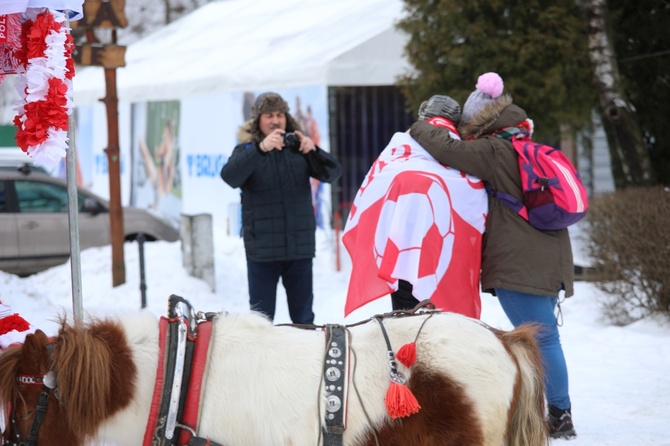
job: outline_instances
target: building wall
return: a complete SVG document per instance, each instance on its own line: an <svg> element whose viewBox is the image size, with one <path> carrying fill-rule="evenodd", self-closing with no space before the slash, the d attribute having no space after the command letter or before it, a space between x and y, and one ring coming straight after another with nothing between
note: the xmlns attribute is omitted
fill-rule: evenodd
<svg viewBox="0 0 670 446"><path fill-rule="evenodd" d="M611 166L611 161L608 144L605 132L599 117L594 112L593 119L594 129L592 133L584 135L578 139L579 171L590 196L613 192L615 189Z"/></svg>

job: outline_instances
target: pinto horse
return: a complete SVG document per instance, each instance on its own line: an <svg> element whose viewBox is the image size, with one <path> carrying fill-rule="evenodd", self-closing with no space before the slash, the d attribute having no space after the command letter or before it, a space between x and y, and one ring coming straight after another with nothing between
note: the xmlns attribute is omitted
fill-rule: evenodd
<svg viewBox="0 0 670 446"><path fill-rule="evenodd" d="M535 342L536 326L523 326L508 332L491 328L476 320L452 313L420 312L404 315L392 313L345 327L349 342L350 372L346 424L341 443L348 446L430 445L534 446L547 444L543 375L540 353ZM96 444L142 446L151 406L159 355L159 322L147 312L71 324L63 320L57 336L50 340L41 330L27 337L24 344L10 348L0 355L0 399L6 415L4 444L31 444L45 446ZM323 362L325 355L324 327L276 326L259 314L218 314L213 323L208 363L205 371L197 435L225 446L314 446L322 443L326 397L323 382ZM413 415L394 419L388 414L384 399L389 385L388 341L396 348L415 341L416 361L410 368L398 364L421 408Z"/></svg>

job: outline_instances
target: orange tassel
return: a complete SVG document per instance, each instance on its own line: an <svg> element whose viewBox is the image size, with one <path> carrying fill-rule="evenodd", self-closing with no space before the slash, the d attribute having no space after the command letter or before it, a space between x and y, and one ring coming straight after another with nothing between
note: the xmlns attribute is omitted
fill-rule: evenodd
<svg viewBox="0 0 670 446"><path fill-rule="evenodd" d="M409 368L415 363L416 359L416 346L415 342L411 342L402 346L398 351L395 357L401 363L406 367Z"/></svg>
<svg viewBox="0 0 670 446"><path fill-rule="evenodd" d="M391 382L386 394L385 402L388 413L392 419L409 416L418 412L421 407L415 397L407 386L395 382Z"/></svg>

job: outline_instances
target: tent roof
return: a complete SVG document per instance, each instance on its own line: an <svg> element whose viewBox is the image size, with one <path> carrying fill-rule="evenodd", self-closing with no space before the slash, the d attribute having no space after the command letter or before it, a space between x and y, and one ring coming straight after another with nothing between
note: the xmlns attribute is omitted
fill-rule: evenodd
<svg viewBox="0 0 670 446"><path fill-rule="evenodd" d="M208 3L183 18L128 46L126 54L126 66L117 70L118 99L130 101L171 99L223 90L239 91L270 88L279 89L310 85L392 85L399 75L409 71L409 66L403 54L406 37L394 27L403 14L403 2L399 0L228 0ZM74 79L75 104L95 102L104 95L104 78L101 67L89 67L79 70Z"/></svg>

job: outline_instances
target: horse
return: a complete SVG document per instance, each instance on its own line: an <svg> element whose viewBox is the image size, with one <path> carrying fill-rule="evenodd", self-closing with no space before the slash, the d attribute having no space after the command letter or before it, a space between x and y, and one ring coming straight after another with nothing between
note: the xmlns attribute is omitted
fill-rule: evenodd
<svg viewBox="0 0 670 446"><path fill-rule="evenodd" d="M346 427L341 434L342 446L502 446L535 446L547 444L542 361L535 339L538 328L527 324L510 331L497 330L477 320L453 313L419 311L406 315L390 313L344 327L349 345L349 389L346 403ZM96 444L142 446L151 409L159 357L159 324L155 315L141 313L69 322L61 318L58 333L53 339L40 330L26 337L24 344L11 347L0 355L0 401L7 416L3 445L26 444L48 446ZM327 405L323 371L326 348L324 326L302 327L272 324L267 318L253 312L244 314L218 313L214 319L204 379L197 435L224 446L305 446L322 444ZM416 347L416 361L411 365L396 364L398 372L406 377L406 386L421 407L415 414L393 418L384 402L389 388L389 349L411 343Z"/></svg>

